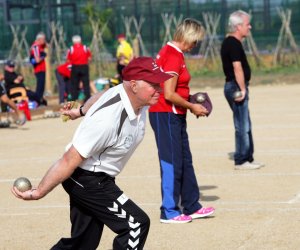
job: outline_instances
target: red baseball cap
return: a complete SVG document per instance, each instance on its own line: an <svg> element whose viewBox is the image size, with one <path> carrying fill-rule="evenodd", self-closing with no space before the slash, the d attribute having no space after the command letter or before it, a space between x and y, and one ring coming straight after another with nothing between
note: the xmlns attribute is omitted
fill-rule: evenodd
<svg viewBox="0 0 300 250"><path fill-rule="evenodd" d="M117 35L117 39L122 38L126 38L125 34L122 33L122 34Z"/></svg>
<svg viewBox="0 0 300 250"><path fill-rule="evenodd" d="M173 76L164 72L156 63L151 57L139 57L134 59L123 69L122 74L122 78L127 81L134 80L143 80L152 83L159 84L173 77Z"/></svg>

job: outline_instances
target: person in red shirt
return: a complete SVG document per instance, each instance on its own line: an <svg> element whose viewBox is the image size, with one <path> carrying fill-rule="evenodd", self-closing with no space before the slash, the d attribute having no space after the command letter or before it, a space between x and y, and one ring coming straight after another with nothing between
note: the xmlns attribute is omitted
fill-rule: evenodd
<svg viewBox="0 0 300 250"><path fill-rule="evenodd" d="M46 45L46 37L44 33L41 32L37 34L36 39L32 45L30 49L30 61L34 68L34 73L36 77L37 82L36 89L36 93L41 103L43 103L44 102L43 97L45 88L46 70L46 66L45 59L46 55L45 51Z"/></svg>
<svg viewBox="0 0 300 250"><path fill-rule="evenodd" d="M75 100L74 101L78 99L79 89L79 85L80 81L82 81L84 90L85 100L89 99L90 95L89 78L89 69L88 64L90 61L92 56L90 51L88 47L82 44L80 35L76 35L72 37L73 46L71 46L67 53L67 61L72 64L71 77L71 89L70 87L71 95L71 100Z"/></svg>
<svg viewBox="0 0 300 250"><path fill-rule="evenodd" d="M189 86L190 76L185 63L183 53L191 50L203 36L204 30L201 24L197 21L193 19L185 19L176 29L174 34L173 41L167 43L158 53L156 63L162 70L174 76L173 78L161 83L162 90L157 104L150 107L149 112L150 123L155 134L161 170L161 179L162 200L160 221L163 223L186 223L198 218L209 216L214 212L214 208L210 207L206 208L199 203L200 194L198 184L195 176L189 144L187 131L186 114L188 109L196 116L204 116L209 113L201 104L194 104L188 101L190 92Z"/></svg>
<svg viewBox="0 0 300 250"><path fill-rule="evenodd" d="M66 62L66 63L58 65L58 66L55 71L56 78L58 83L59 95L59 103L62 104L64 103L65 99L65 98L70 92L70 87L71 69L72 65L68 62Z"/></svg>

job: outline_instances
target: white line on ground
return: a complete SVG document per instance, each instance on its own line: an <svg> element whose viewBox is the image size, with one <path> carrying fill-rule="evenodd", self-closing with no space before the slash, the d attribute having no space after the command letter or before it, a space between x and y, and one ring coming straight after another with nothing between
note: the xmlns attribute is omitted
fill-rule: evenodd
<svg viewBox="0 0 300 250"><path fill-rule="evenodd" d="M300 172L290 173L264 173L259 171L261 170L254 171L254 170L251 172L243 173L235 171L232 173L225 173L205 174L196 174L197 177L239 177L243 176L260 177L272 177L277 176L275 177L286 176L300 176ZM156 175L148 176L118 176L117 179L141 179L145 180L150 179L160 179L160 176Z"/></svg>
<svg viewBox="0 0 300 250"><path fill-rule="evenodd" d="M213 137L201 137L201 136L196 138L192 138L191 137L190 142L198 141L205 142L221 142L230 141L234 140L232 138L222 137L215 138ZM299 138L295 137L268 137L266 138L260 138L259 140L260 142L271 141L281 141L279 142L286 141L290 142L293 141L299 141Z"/></svg>
<svg viewBox="0 0 300 250"><path fill-rule="evenodd" d="M16 179L0 179L0 183L13 183L15 180ZM41 179L39 178L30 178L29 177L30 181L38 181Z"/></svg>
<svg viewBox="0 0 300 250"><path fill-rule="evenodd" d="M292 204L296 203L300 203L300 193L298 193L295 197L288 201L287 203Z"/></svg>
<svg viewBox="0 0 300 250"><path fill-rule="evenodd" d="M257 150L256 155L262 156L266 155L277 156L299 156L300 154L300 149L279 149L277 150L270 150L258 151ZM204 158L215 157L223 157L221 158L227 157L227 154L229 153L221 152L217 152L205 151L201 150L200 152L197 152L197 156L206 157Z"/></svg>
<svg viewBox="0 0 300 250"><path fill-rule="evenodd" d="M22 158L13 159L9 158L5 159L5 158L0 159L0 168L2 167L7 168L6 164L10 164L13 162L30 162L34 161L35 163L48 162L50 161L50 165L55 159L55 157L26 157ZM300 154L300 149L294 149L285 149L269 150L259 151L255 154L261 156L259 157L268 156L299 156ZM209 151L207 152L202 150L201 152L197 152L197 157L214 158L218 157L227 158L227 152L219 152L215 151L213 152ZM143 155L143 158L148 156ZM221 140L219 141L223 141L225 140ZM151 156L152 160L153 156Z"/></svg>
<svg viewBox="0 0 300 250"><path fill-rule="evenodd" d="M256 170L258 171L255 171L244 173L239 172L235 171L231 173L220 173L204 174L206 173L201 174L197 174L197 177L238 177L245 176L260 177L287 176L300 176L300 172L288 173L280 173L282 172L276 173L264 173L259 171L261 170ZM129 175L131 176L127 176L121 175L123 176L117 176L117 179L121 180L124 179L141 179L145 180L152 179L160 179L160 176L158 175L137 176ZM13 183L15 179L0 179L0 183ZM40 178L33 178L27 177L30 181L35 182L39 181L42 179Z"/></svg>
<svg viewBox="0 0 300 250"><path fill-rule="evenodd" d="M13 158L5 158L5 156L2 156L0 160L1 167L8 167L3 164L9 164L13 162L23 163L26 162L30 162L34 161L36 163L44 162L53 161L57 158L53 157L27 157Z"/></svg>
<svg viewBox="0 0 300 250"><path fill-rule="evenodd" d="M219 213L229 212L233 212L238 213L245 212L249 213L250 212L260 212L264 213L265 212L269 212L273 211L282 212L287 213L285 212L292 211L296 212L300 211L300 207L294 207L274 208L270 208L262 207L264 208L258 207L249 207L243 208L239 207L235 208L217 207L216 206L216 211L215 216ZM28 213L3 213L3 211L0 215L0 217L23 216L36 215L43 215L41 216L49 215L54 212L53 207L51 207L51 212L45 213L38 212L32 211ZM68 211L69 209L68 205L64 207L60 206L56 208L62 208ZM158 211L160 205L156 204L154 209L156 210L156 207ZM144 207L148 206L144 204L139 204L139 206ZM31 209L35 209L33 206Z"/></svg>
<svg viewBox="0 0 300 250"><path fill-rule="evenodd" d="M4 217L7 216L23 216L34 215L32 214L37 215L49 215L49 213L40 213L32 212L30 213L4 213L0 214L0 216Z"/></svg>
<svg viewBox="0 0 300 250"><path fill-rule="evenodd" d="M284 125L280 125L282 124L276 125L269 124L265 125L257 125L255 126L255 130L264 130L262 129L272 130L277 129L275 130L282 129L299 129L300 127L300 125L296 124ZM216 127L213 126L201 127L201 131L218 131L229 130L233 130L233 125L223 125L225 126L220 126ZM188 126L188 130L199 130L199 127L195 126Z"/></svg>
<svg viewBox="0 0 300 250"><path fill-rule="evenodd" d="M219 201L215 202L210 202L210 204L212 204L217 207L220 206L220 209L234 209L236 208L225 207L221 207L225 205L226 206L231 205L233 206L240 205L237 209L259 209L261 208L256 205L265 205L262 209L279 209L278 207L276 208L270 208L264 207L267 205L289 205L293 204L289 201ZM4 207L0 207L0 211L4 211L9 210L11 211L15 209L29 210L36 209L62 209L69 208L69 205L65 205L60 204L56 205L36 205L26 206ZM141 206L148 207L160 207L160 205L162 204L153 202L154 203L144 203L141 202L137 203ZM245 208L239 207L243 205L246 205L246 208ZM289 208L286 206L281 209ZM254 207L248 207L250 206L256 206ZM295 208L300 210L300 206L299 208Z"/></svg>

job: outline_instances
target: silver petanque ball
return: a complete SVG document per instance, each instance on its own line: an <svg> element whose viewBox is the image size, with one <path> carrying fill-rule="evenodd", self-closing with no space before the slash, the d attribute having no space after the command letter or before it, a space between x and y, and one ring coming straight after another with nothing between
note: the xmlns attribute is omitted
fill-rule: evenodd
<svg viewBox="0 0 300 250"><path fill-rule="evenodd" d="M233 95L233 98L236 99L242 97L242 92L240 91L235 91Z"/></svg>
<svg viewBox="0 0 300 250"><path fill-rule="evenodd" d="M14 182L13 186L15 186L20 192L24 192L31 189L32 187L31 182L25 177L21 177L17 178Z"/></svg>
<svg viewBox="0 0 300 250"><path fill-rule="evenodd" d="M205 101L206 99L205 95L201 94L198 94L196 98L197 103L201 103Z"/></svg>

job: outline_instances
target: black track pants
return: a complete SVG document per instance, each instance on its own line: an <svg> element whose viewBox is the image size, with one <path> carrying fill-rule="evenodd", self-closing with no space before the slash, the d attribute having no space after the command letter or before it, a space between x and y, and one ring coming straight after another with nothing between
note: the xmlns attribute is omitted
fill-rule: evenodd
<svg viewBox="0 0 300 250"><path fill-rule="evenodd" d="M117 234L113 243L113 249L143 249L149 230L150 224L150 220L146 213L137 206L134 202L127 198L125 194L117 187L113 178L103 173L95 173L78 168L70 178L63 182L63 186L70 197L70 217L72 225L71 234L71 238L63 238L51 249L55 250L60 249L95 250L99 244L101 237L104 225L108 227Z"/></svg>

